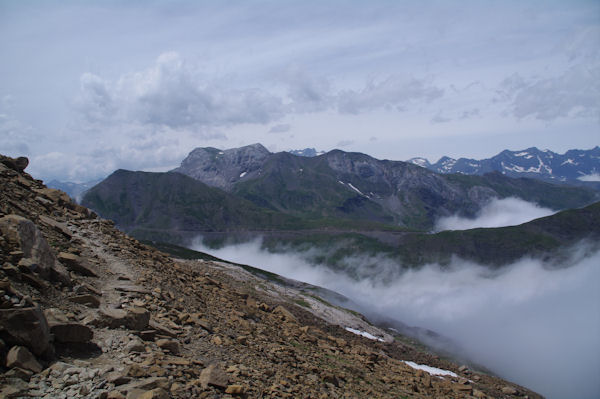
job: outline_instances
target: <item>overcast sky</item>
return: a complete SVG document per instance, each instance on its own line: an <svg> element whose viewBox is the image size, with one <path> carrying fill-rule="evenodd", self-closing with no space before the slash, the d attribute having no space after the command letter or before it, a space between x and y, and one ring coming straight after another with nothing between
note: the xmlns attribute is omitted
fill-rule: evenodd
<svg viewBox="0 0 600 399"><path fill-rule="evenodd" d="M506 149L517 150L532 146L563 152L570 148L588 149L600 144L600 2L596 1L251 1L0 1L0 153L30 157L29 172L38 178L83 181L106 175L116 169L166 170L176 166L194 147L209 146L225 149L260 142L272 151L314 147L319 150L361 151L382 159L404 160L420 155L435 161L442 155L486 158Z"/></svg>

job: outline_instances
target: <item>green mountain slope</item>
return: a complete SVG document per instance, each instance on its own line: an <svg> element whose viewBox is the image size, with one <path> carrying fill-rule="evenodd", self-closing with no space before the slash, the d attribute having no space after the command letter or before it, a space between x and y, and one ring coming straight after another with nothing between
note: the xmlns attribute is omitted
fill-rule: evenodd
<svg viewBox="0 0 600 399"><path fill-rule="evenodd" d="M88 191L83 199L82 204L98 212L101 216L111 219L122 229L140 238L157 239L161 241L180 242L186 234L201 231L237 231L259 227L266 230L273 229L294 229L302 226L302 222L294 217L260 208L250 202L204 184L186 176L176 173L153 173L118 170L102 182Z"/></svg>
<svg viewBox="0 0 600 399"><path fill-rule="evenodd" d="M516 226L450 231L445 231L433 234L413 232L399 233L389 233L384 241L379 237L359 233L331 234L326 232L305 237L266 237L263 245L271 251L292 250L301 253L309 249L305 254L315 254L308 260L327 264L336 269L343 269L350 274L358 276L353 269L355 262L346 260L366 255L361 265L361 273L369 273L368 268L372 267L374 273L378 271L377 264L382 257L392 259L404 267L410 268L432 263L447 265L456 257L492 267L499 267L510 264L524 257L540 258L551 263L559 264L571 254L569 250L579 243L585 244L580 248L588 251L600 249L600 201L584 208L568 210ZM369 261L369 256L375 257Z"/></svg>
<svg viewBox="0 0 600 399"><path fill-rule="evenodd" d="M439 217L457 214L464 216L472 216L492 198L518 197L554 209L562 209L582 206L597 200L598 193L587 189L556 185L532 179L512 179L497 173L480 176L452 175L441 175L420 167L400 161L381 161L361 153L351 153L335 150L321 156L309 158L296 156L288 153L276 153L264 158L261 169L251 177L239 179L232 184L231 192L260 206L303 218L341 218L390 224L415 229L430 230Z"/></svg>

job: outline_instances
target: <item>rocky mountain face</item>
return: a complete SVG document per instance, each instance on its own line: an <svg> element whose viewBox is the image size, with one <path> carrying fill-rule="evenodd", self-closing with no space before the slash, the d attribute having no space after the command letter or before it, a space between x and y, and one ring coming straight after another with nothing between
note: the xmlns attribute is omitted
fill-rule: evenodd
<svg viewBox="0 0 600 399"><path fill-rule="evenodd" d="M242 178L250 179L256 177L259 173L260 168L271 153L266 148L260 144L255 144L239 148L226 150L222 151L214 148L195 148L183 161L180 167L173 170L174 172L178 172L189 176L210 186L216 187L230 191L234 184Z"/></svg>
<svg viewBox="0 0 600 399"><path fill-rule="evenodd" d="M330 398L445 397L454 398L541 397L527 389L425 352L409 340L369 324L359 315L328 304L323 300L293 287L280 285L277 275L253 275L237 266L221 262L174 259L116 230L113 223L72 202L64 192L50 189L24 172L26 162L2 157L0 169L0 397L143 399L153 398L310 397Z"/></svg>
<svg viewBox="0 0 600 399"><path fill-rule="evenodd" d="M270 153L259 144L225 151L202 148L195 148L176 170L210 186L220 188L263 207L299 217L312 219L329 218L360 220L418 229L430 229L437 218L454 214L472 216L492 198L514 196L555 209L567 208L585 205L597 198L598 194L590 191L554 186L534 180L514 180L498 174L471 177L465 176L460 177L441 175L409 163L397 161L381 161L364 154L335 150L316 157L302 157L287 153Z"/></svg>
<svg viewBox="0 0 600 399"><path fill-rule="evenodd" d="M450 173L459 173L469 175L481 175L492 172L498 172L510 177L524 177L540 179L549 181L570 182L578 182L600 178L600 147L596 147L589 150L570 150L563 154L558 154L548 150L543 151L534 147L519 151L513 151L505 150L491 158L479 160L463 158L455 159L445 156L432 165L426 158L411 158L409 162L436 172L445 174Z"/></svg>

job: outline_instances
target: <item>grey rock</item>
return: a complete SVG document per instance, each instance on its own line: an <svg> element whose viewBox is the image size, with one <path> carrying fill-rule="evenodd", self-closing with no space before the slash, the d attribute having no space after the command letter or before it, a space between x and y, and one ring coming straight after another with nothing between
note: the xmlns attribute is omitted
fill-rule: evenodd
<svg viewBox="0 0 600 399"><path fill-rule="evenodd" d="M14 346L8 353L6 359L6 363L7 367L11 368L16 367L31 371L37 373L42 372L42 367L35 357L26 347L20 346Z"/></svg>
<svg viewBox="0 0 600 399"><path fill-rule="evenodd" d="M49 279L56 260L52 251L37 226L31 221L18 215L8 215L0 218L0 231L7 241L18 247L23 253L23 258L30 258L35 267L36 271L45 279Z"/></svg>
<svg viewBox="0 0 600 399"><path fill-rule="evenodd" d="M7 345L21 345L27 347L36 355L41 355L50 350L50 330L45 317L39 307L28 307L30 308L10 309L0 309L0 337Z"/></svg>

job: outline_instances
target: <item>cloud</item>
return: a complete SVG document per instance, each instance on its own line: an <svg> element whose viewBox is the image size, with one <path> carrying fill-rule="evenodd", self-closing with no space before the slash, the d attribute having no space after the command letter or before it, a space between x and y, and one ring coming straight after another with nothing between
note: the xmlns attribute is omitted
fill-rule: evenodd
<svg viewBox="0 0 600 399"><path fill-rule="evenodd" d="M283 116L283 105L280 98L257 88L231 88L223 86L202 76L200 67L186 62L176 52L162 53L149 69L123 75L117 81L109 82L91 73L85 73L81 76L80 93L75 106L87 121L95 123L118 124L132 123L144 126L163 126L174 129L201 127L215 127L249 123L266 124Z"/></svg>
<svg viewBox="0 0 600 399"><path fill-rule="evenodd" d="M453 119L442 116L441 111L440 111L431 119L431 123L437 124L440 123L444 123L449 122Z"/></svg>
<svg viewBox="0 0 600 399"><path fill-rule="evenodd" d="M600 65L596 64L582 64L573 66L559 76L544 78L524 78L519 74L515 74L507 78L500 84L499 99L509 103L508 112L519 119L530 117L545 121L551 121L561 118L596 118L600 120Z"/></svg>
<svg viewBox="0 0 600 399"><path fill-rule="evenodd" d="M480 111L478 108L475 108L461 112L460 119L467 119L480 116Z"/></svg>
<svg viewBox="0 0 600 399"><path fill-rule="evenodd" d="M285 82L288 87L288 96L290 101L290 108L295 112L301 113L308 112L317 112L329 109L334 105L334 97L332 90L331 83L327 78L321 77L315 77L296 67L291 67L285 73Z"/></svg>
<svg viewBox="0 0 600 399"><path fill-rule="evenodd" d="M600 358L596 355L600 350L600 293L596 286L600 278L600 252L588 257L575 256L560 269L550 268L539 260L523 259L498 271L456 259L448 268L434 265L393 274L386 273L388 269L401 270L401 266L388 259L378 258L371 262L364 258L345 259L347 266L360 268L367 264L377 264L377 268L364 271L362 280L355 280L321 265L310 263L305 259L315 256L302 253L271 253L261 250L260 241L212 250L197 243L194 248L228 260L251 265L295 279L331 289L348 297L364 312L382 315L412 325L430 329L449 338L461 347L461 355L489 368L503 377L528 387L552 398L570 397L575 391L580 398L594 398L600 394L600 387L596 377L600 371ZM375 278L383 271L389 278L383 279Z"/></svg>
<svg viewBox="0 0 600 399"><path fill-rule="evenodd" d="M341 140L336 144L336 148L341 148L353 145L355 142L352 140Z"/></svg>
<svg viewBox="0 0 600 399"><path fill-rule="evenodd" d="M115 130L111 130L105 141L98 139L74 154L59 150L49 152L31 157L28 171L37 178L47 180L60 176L65 181L84 182L107 176L118 168L133 170L160 170L165 171L175 168L188 153L189 149L182 145L178 139L168 129L164 128L154 135L144 135L144 131L130 125L129 131L134 133L122 140L117 140Z"/></svg>
<svg viewBox="0 0 600 399"><path fill-rule="evenodd" d="M594 173L590 174L578 177L577 179L581 181L592 182L600 182L600 173Z"/></svg>
<svg viewBox="0 0 600 399"><path fill-rule="evenodd" d="M404 109L408 104L419 101L429 103L443 96L444 90L434 86L426 79L405 78L398 76L390 76L385 79L378 82L374 80L369 81L364 88L358 91L352 90L342 90L337 94L338 108L339 112L344 113L357 114L366 111L370 111L376 109L394 109L400 111Z"/></svg>
<svg viewBox="0 0 600 399"><path fill-rule="evenodd" d="M541 207L533 203L528 202L518 198L510 197L502 199L494 199L488 204L482 208L474 218L467 218L455 215L438 219L434 228L435 231L448 230L462 230L483 227L499 227L517 225L539 218L551 215L555 213L553 210Z"/></svg>
<svg viewBox="0 0 600 399"><path fill-rule="evenodd" d="M289 124L280 124L272 126L269 130L269 133L284 133L290 131L291 127L291 125Z"/></svg>
<svg viewBox="0 0 600 399"><path fill-rule="evenodd" d="M12 115L12 106L13 100L10 95L5 95L0 98L0 147L3 155L21 156L26 155L30 152L30 148L29 143L37 138L30 126L24 124Z"/></svg>

